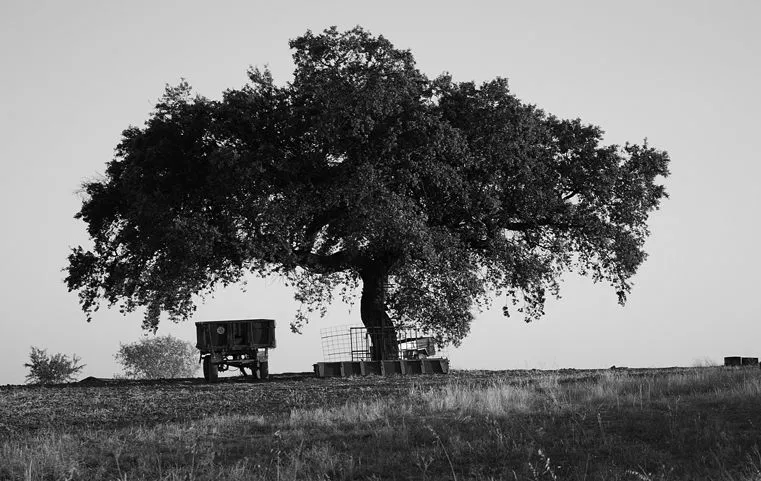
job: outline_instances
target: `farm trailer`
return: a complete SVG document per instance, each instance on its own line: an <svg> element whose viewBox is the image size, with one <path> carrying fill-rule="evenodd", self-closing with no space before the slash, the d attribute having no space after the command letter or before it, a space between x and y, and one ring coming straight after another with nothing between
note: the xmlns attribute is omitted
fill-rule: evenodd
<svg viewBox="0 0 761 481"><path fill-rule="evenodd" d="M197 342L196 346L200 351L200 361L203 365L204 379L208 382L215 382L218 377L218 372L227 370L231 367L237 367L243 374L247 375L245 370L249 368L257 379L266 379L268 375L268 349L276 348L275 333L275 321L271 319L244 319L236 320L200 321L195 323L197 334Z"/></svg>

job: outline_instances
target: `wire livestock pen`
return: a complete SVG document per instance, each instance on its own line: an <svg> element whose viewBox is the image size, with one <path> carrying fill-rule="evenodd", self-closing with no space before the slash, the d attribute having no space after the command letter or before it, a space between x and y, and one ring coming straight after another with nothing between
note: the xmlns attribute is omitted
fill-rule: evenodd
<svg viewBox="0 0 761 481"><path fill-rule="evenodd" d="M335 326L321 329L320 334L323 357L325 362L349 361L353 360L351 337L349 333L352 328L349 326Z"/></svg>
<svg viewBox="0 0 761 481"><path fill-rule="evenodd" d="M357 326L336 326L320 330L324 362L314 364L315 373L320 377L344 376L374 374L407 374L448 373L448 359L440 357L434 357L437 353L437 345L435 335L410 328L369 328Z"/></svg>

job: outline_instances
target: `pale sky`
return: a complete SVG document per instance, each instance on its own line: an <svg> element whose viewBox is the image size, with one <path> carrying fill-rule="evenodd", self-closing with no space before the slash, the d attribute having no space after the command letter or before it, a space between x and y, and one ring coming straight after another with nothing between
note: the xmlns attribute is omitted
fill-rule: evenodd
<svg viewBox="0 0 761 481"><path fill-rule="evenodd" d="M141 312L124 317L115 310L102 309L88 325L74 295L65 290L63 269L70 247L88 244L84 223L73 218L80 206L78 185L103 173L124 128L143 124L166 85L186 78L199 94L218 99L224 89L241 87L248 66L269 66L279 84L289 80L293 68L287 40L334 25L343 30L359 25L414 53L419 68L431 78L447 70L459 81L508 77L515 95L556 115L602 126L608 143L648 142L670 153L672 175L666 182L670 197L650 220L652 235L645 246L650 256L640 270L626 308L618 306L613 288L568 275L559 300L548 300L545 318L530 324L500 315L506 299L496 299L492 310L478 314L462 347L448 351L452 367L464 369L582 368L688 366L701 359L761 355L761 311L758 288L761 203L757 189L761 164L755 145L760 133L761 3L753 1L410 2L153 2L28 2L7 0L0 3L0 206L0 336L0 384L22 384L30 345L80 356L87 365L81 376L109 377L120 370L113 357L120 344L140 339ZM195 320L270 316L278 321L278 346L270 355L270 372L307 371L321 359L320 328L360 323L358 306L334 305L325 319L315 317L300 336L287 329L297 307L290 292L278 279L251 279L246 293L231 287L200 307ZM194 342L193 322L176 325L166 321L158 330Z"/></svg>

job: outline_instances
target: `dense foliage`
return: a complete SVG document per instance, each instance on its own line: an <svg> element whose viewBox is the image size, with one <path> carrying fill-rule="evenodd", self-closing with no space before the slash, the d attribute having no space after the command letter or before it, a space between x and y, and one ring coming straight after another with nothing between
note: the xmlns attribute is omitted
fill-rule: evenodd
<svg viewBox="0 0 761 481"><path fill-rule="evenodd" d="M647 145L601 145L603 130L576 120L561 120L515 98L502 78L482 83L456 82L446 74L431 80L417 69L412 54L358 27L345 33L332 28L320 34L309 32L291 42L295 67L293 80L279 87L268 71L251 70L247 86L226 91L219 102L192 94L186 82L168 89L143 127L128 127L102 180L85 183L86 198L77 216L86 222L94 247L74 249L69 258L67 286L78 293L88 319L102 299L126 312L146 306L144 327L155 330L162 311L174 319L187 319L194 311L194 296L240 280L247 272L288 276L305 308L293 325L296 329L311 310L323 308L337 292L349 296L361 284L361 316L366 327L412 325L438 333L443 340L457 342L468 333L474 307L486 304L499 292L511 297L527 321L541 316L547 293L558 293L558 278L571 270L611 284L622 304L631 288L630 280L643 260L648 217L666 195L657 178L668 175L668 155Z"/></svg>
<svg viewBox="0 0 761 481"><path fill-rule="evenodd" d="M192 344L167 334L166 336L145 337L133 343L127 344L121 344L115 358L123 367L125 377L133 379L153 379L193 377L198 369L198 352Z"/></svg>
<svg viewBox="0 0 761 481"><path fill-rule="evenodd" d="M70 357L66 355L59 353L48 355L47 350L32 346L30 351L29 362L23 365L30 370L25 377L26 384L54 384L75 381L78 374L86 365L79 364L81 360L75 353Z"/></svg>

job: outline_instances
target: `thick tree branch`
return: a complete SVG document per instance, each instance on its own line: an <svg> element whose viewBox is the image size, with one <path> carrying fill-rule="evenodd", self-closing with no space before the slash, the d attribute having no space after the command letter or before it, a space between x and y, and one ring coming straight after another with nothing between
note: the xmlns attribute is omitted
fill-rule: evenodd
<svg viewBox="0 0 761 481"><path fill-rule="evenodd" d="M316 243L319 232L333 220L339 217L344 212L344 208L334 207L335 208L328 209L314 216L311 222L306 227L304 233L304 240L299 249L309 253Z"/></svg>
<svg viewBox="0 0 761 481"><path fill-rule="evenodd" d="M356 260L357 256L353 255L345 250L327 255L316 254L311 252L301 252L297 251L296 254L299 259L299 264L312 270L319 273L334 273L347 270L351 266L356 264Z"/></svg>
<svg viewBox="0 0 761 481"><path fill-rule="evenodd" d="M575 196L579 194L579 192L577 191L573 191L561 197L564 202L569 200L573 198Z"/></svg>

